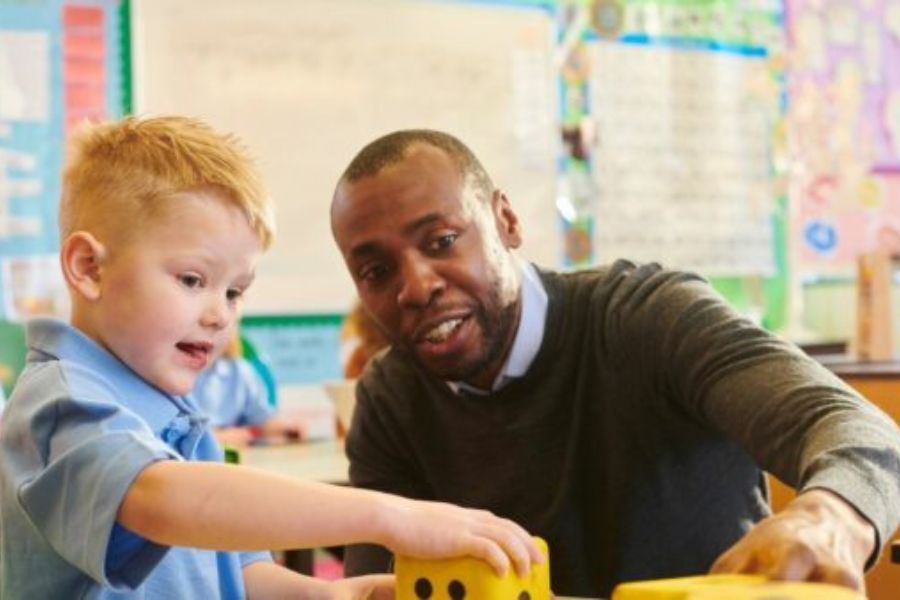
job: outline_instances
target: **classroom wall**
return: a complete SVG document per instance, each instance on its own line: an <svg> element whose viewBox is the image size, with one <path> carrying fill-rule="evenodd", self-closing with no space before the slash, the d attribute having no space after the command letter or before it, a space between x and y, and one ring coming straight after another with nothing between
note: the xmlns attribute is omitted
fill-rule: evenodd
<svg viewBox="0 0 900 600"><path fill-rule="evenodd" d="M888 68L900 50L900 5L894 0L828 3L805 2L716 3L633 0L605 31L563 2L421 0L261 1L85 0L77 4L105 12L103 45L89 43L87 22L63 21L62 0L4 3L0 9L0 54L8 63L42 68L4 70L1 87L39 90L31 110L12 115L9 102L0 107L0 180L15 183L13 197L0 198L0 284L3 316L16 319L33 311L65 312L65 295L55 271L55 212L62 139L77 105L101 96L67 92L103 88L101 103L109 116L129 108L128 40L134 43L134 79L138 111L192 113L242 135L257 153L279 209L282 236L263 266L248 307L251 313L345 312L354 293L328 232L327 206L335 178L355 150L375 135L402 126L433 126L457 132L481 155L524 218L527 257L549 267L582 266L565 258L589 236L595 263L623 256L657 259L676 267L690 242L701 259L719 262L712 271L696 264L739 308L780 329L788 300L807 299L791 316L797 322L822 322L819 294L806 294L801 282L822 273L852 278L848 247L893 233L891 217L900 203L896 143L899 76ZM702 116L751 108L755 115L733 123L760 141L766 123L758 118L783 79L783 119L772 122L771 162L776 178L746 185L748 172L729 179L687 176L715 165L716 156L692 162L653 132L660 114L671 113L670 125L693 126L686 139L701 145L705 135L720 138L731 131L727 122ZM561 128L589 129L593 122L595 136L585 136L597 184L590 223L568 223L558 209L569 156L560 144ZM755 188L754 212L719 210L713 201L687 217L678 198L723 198L738 185ZM729 277L727 255L745 233L753 247ZM23 30L39 50L23 62L14 53L33 46L12 43ZM762 166L758 151L747 161L736 145L727 161ZM634 189L633 182L672 183L667 189ZM724 236L710 217L727 219L732 232ZM102 64L103 81L89 79L99 71L69 68ZM744 89L737 104L725 102L732 87ZM721 252L708 245L714 233L726 242ZM813 326L831 335L848 327ZM26 234L4 230L18 222ZM769 231L765 211L774 207ZM64 86L68 72L78 85ZM796 209L788 217L786 195ZM638 191L649 201L637 207ZM656 70L638 70L642 60ZM36 221L40 235L28 234Z"/></svg>

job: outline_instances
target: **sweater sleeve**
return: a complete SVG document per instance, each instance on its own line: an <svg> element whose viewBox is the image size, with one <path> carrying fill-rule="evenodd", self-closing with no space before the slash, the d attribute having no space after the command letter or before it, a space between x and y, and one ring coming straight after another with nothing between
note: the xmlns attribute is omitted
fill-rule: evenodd
<svg viewBox="0 0 900 600"><path fill-rule="evenodd" d="M691 275L668 272L650 266L638 268L626 276L615 295L616 325L613 330L644 370L661 392L658 396L676 404L683 411L740 443L761 466L800 491L816 488L830 489L848 501L876 527L879 546L893 534L900 518L900 431L889 417L801 350L756 326L736 312L704 280Z"/></svg>

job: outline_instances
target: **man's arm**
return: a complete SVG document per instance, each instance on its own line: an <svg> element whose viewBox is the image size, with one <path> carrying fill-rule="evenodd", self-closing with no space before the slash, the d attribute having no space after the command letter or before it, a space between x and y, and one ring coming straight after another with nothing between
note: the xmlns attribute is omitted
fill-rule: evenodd
<svg viewBox="0 0 900 600"><path fill-rule="evenodd" d="M622 295L622 305L616 307L622 323L621 339L642 340L628 358L639 362L661 388L693 418L738 442L760 465L803 493L787 508L755 529L718 563L716 569L734 569L734 564L761 561L770 571L800 578L820 576L820 572L839 570L850 580L859 580L870 553L897 528L900 507L900 432L892 421L843 382L793 346L755 326L732 309L706 283L686 275L640 269ZM814 565L797 575L795 552L812 557ZM778 548L763 549L770 542ZM866 525L855 526L858 518Z"/></svg>

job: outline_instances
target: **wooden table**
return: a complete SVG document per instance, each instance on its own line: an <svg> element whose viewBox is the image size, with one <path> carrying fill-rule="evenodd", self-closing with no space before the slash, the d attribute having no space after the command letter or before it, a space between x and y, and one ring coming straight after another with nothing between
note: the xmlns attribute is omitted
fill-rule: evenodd
<svg viewBox="0 0 900 600"><path fill-rule="evenodd" d="M328 440L267 446L251 446L240 450L240 463L274 473L309 480L335 484L347 484L349 480L349 462L345 455L342 441Z"/></svg>

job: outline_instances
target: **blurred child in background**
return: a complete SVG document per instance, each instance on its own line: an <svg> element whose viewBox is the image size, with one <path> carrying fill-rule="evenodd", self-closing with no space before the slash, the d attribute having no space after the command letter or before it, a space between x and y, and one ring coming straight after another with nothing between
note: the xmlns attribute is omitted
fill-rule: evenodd
<svg viewBox="0 0 900 600"><path fill-rule="evenodd" d="M344 378L355 379L359 377L371 357L390 344L361 303L357 300L345 321L341 330Z"/></svg>
<svg viewBox="0 0 900 600"><path fill-rule="evenodd" d="M253 364L242 357L242 347L239 335L234 335L223 355L197 377L192 394L201 411L208 416L215 435L222 444L243 445L259 440L274 441L300 440L305 438L307 429L305 420L299 416L278 415L265 383Z"/></svg>

